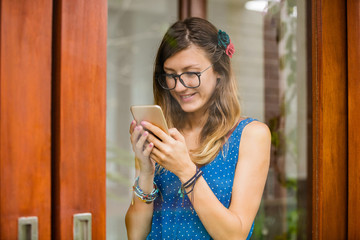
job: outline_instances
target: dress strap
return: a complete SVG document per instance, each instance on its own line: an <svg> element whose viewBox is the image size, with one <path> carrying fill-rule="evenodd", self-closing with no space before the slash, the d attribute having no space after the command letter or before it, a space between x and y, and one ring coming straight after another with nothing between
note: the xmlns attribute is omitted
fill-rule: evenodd
<svg viewBox="0 0 360 240"><path fill-rule="evenodd" d="M226 136L227 139L229 139L229 138L234 131L242 120L240 118L237 123L235 125L228 133Z"/></svg>
<svg viewBox="0 0 360 240"><path fill-rule="evenodd" d="M226 139L229 139L231 135L239 125L240 123L244 123L242 124L243 126L241 130L242 133L242 129L249 123L253 121L256 121L257 119L250 118L246 118L244 119L239 119L235 126L229 131L226 137L228 138Z"/></svg>

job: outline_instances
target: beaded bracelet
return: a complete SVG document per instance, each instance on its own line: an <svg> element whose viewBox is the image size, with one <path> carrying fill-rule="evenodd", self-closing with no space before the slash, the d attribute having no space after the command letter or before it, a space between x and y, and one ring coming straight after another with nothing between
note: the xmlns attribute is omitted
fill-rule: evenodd
<svg viewBox="0 0 360 240"><path fill-rule="evenodd" d="M154 189L150 192L152 193L147 194L143 192L143 191L139 186L139 177L137 177L135 181L135 183L133 187L134 192L137 197L142 201L148 204L152 203L157 197L159 193L159 190L155 182L153 183L154 185Z"/></svg>

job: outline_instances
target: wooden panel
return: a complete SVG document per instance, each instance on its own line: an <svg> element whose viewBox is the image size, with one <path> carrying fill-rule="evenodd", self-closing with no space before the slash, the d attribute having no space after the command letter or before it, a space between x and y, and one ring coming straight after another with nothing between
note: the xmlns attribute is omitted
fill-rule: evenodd
<svg viewBox="0 0 360 240"><path fill-rule="evenodd" d="M26 1L2 0L0 8L1 23L0 72L0 196L0 214L1 218L0 229L0 239L17 239L18 228L18 218L22 216L37 216L39 221L39 239L50 239L51 231L50 223L51 197L50 191L51 153L51 125L50 121L51 77L51 42L52 2L44 0Z"/></svg>
<svg viewBox="0 0 360 240"><path fill-rule="evenodd" d="M206 18L207 8L207 0L178 0L178 2L179 8L178 6L179 12L179 19L183 20L189 17L197 17Z"/></svg>
<svg viewBox="0 0 360 240"><path fill-rule="evenodd" d="M107 18L107 2L96 0L60 0L56 3L54 24L55 30L54 84L53 115L54 119L53 132L53 142L54 146L53 159L54 163L53 220L53 239L72 239L73 225L73 214L88 212L92 213L92 239L105 239L106 189L105 183L106 147L105 119L106 115L106 40Z"/></svg>
<svg viewBox="0 0 360 240"><path fill-rule="evenodd" d="M195 17L206 18L207 6L207 0L192 0L191 2L190 11L190 15L191 17Z"/></svg>
<svg viewBox="0 0 360 240"><path fill-rule="evenodd" d="M347 88L346 25L346 1L340 0L329 1L321 0L312 1L313 16L312 14L313 30L312 42L313 82L313 170L313 239L346 239L347 233Z"/></svg>
<svg viewBox="0 0 360 240"><path fill-rule="evenodd" d="M360 97L360 66L360 1L356 0L347 0L347 11L348 19L347 23L348 37L348 105L349 123L348 127L349 151L349 180L348 219L348 239L360 239L360 231L358 230L360 225L360 205L359 207L360 199L360 140L360 113L359 109Z"/></svg>
<svg viewBox="0 0 360 240"><path fill-rule="evenodd" d="M307 183L307 194L306 223L306 239L312 239L313 229L313 215L314 211L313 200L313 164L313 156L314 146L313 133L312 135L313 129L314 120L313 113L313 87L313 76L312 78L313 70L313 63L311 58L315 53L315 50L313 54L313 48L312 39L314 34L312 28L315 18L312 17L313 9L312 0L306 0L306 27L307 55L307 160L308 158L307 167L307 174L308 178Z"/></svg>
<svg viewBox="0 0 360 240"><path fill-rule="evenodd" d="M178 3L179 19L184 20L182 19L186 19L189 15L190 1L191 0L178 0Z"/></svg>

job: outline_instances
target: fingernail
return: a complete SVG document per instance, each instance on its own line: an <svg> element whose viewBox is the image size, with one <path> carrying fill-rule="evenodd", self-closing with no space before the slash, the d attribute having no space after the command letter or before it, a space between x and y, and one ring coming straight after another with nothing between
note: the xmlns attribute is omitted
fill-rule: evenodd
<svg viewBox="0 0 360 240"><path fill-rule="evenodd" d="M147 122L143 121L142 120L141 125L146 125L146 123Z"/></svg>
<svg viewBox="0 0 360 240"><path fill-rule="evenodd" d="M150 147L152 148L154 145L153 143L150 143L149 146Z"/></svg>
<svg viewBox="0 0 360 240"><path fill-rule="evenodd" d="M135 124L135 120L134 119L131 123L131 125L134 125Z"/></svg>
<svg viewBox="0 0 360 240"><path fill-rule="evenodd" d="M135 130L139 130L140 128L141 127L137 126L136 125Z"/></svg>
<svg viewBox="0 0 360 240"><path fill-rule="evenodd" d="M147 136L148 134L148 132L146 130L143 134L143 136Z"/></svg>

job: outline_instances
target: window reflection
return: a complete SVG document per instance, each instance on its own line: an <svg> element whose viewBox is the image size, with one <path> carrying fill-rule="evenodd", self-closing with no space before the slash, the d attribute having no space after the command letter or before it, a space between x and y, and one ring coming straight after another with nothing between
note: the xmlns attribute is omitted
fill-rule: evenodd
<svg viewBox="0 0 360 240"><path fill-rule="evenodd" d="M177 21L177 0L108 0L108 23L107 80L107 239L126 239L126 234L124 218L128 206L134 177L134 156L130 148L129 133L129 127L132 119L129 109L132 104L148 104L153 102L152 85L152 77L154 58L161 39L170 23Z"/></svg>
<svg viewBox="0 0 360 240"><path fill-rule="evenodd" d="M208 9L209 20L229 33L235 46L236 52L232 60L234 71L239 82L243 115L254 117L268 124L272 132L272 149L271 164L262 203L255 222L255 230L252 239L306 239L307 201L307 121L306 117L307 101L306 37L305 6L303 1L290 0L268 1L259 1L209 0Z"/></svg>

